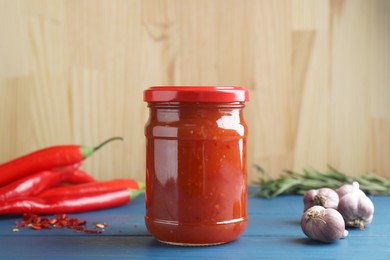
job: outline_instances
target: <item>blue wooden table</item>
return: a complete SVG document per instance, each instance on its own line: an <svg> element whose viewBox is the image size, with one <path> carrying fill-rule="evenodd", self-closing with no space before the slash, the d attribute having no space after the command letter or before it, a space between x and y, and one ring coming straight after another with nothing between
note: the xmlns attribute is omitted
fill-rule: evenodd
<svg viewBox="0 0 390 260"><path fill-rule="evenodd" d="M208 259L353 259L390 259L390 197L372 197L375 207L374 222L364 230L350 230L349 236L332 244L324 244L307 239L302 232L299 223L303 210L302 196L283 196L270 200L253 197L249 197L249 224L243 236L235 241L224 245L208 247L178 247L161 244L151 237L145 227L143 217L145 212L144 203L144 196L140 196L129 204L121 207L106 210L70 215L87 221L92 228L93 222L101 223L105 222L109 224L101 234L94 234L78 233L71 229L32 230L28 228L21 228L19 232L12 231L16 221L21 217L0 217L0 259L122 259L155 258L168 259L179 258Z"/></svg>

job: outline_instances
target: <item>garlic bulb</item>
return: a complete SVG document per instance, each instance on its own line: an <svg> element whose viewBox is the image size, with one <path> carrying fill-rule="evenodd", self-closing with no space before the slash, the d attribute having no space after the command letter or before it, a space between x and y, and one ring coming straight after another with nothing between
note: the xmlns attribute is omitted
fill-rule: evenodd
<svg viewBox="0 0 390 260"><path fill-rule="evenodd" d="M301 227L306 236L314 240L318 240L326 243L334 242L348 235L348 233L345 229L345 224L343 218L340 213L336 210L332 208L325 208L321 206L314 206L305 211L301 219Z"/></svg>
<svg viewBox="0 0 390 260"><path fill-rule="evenodd" d="M316 205L322 206L325 208L332 208L337 209L339 201L339 197L337 193L333 190L329 188L321 188L317 190L315 189L310 190L306 192L303 198L304 202L304 211Z"/></svg>
<svg viewBox="0 0 390 260"><path fill-rule="evenodd" d="M353 187L352 192L345 194L341 199L338 206L338 210L344 218L346 226L355 227L360 229L364 229L366 225L370 224L372 222L374 211L374 205L369 197L368 197L359 189L359 185L357 182L353 182L352 185Z"/></svg>

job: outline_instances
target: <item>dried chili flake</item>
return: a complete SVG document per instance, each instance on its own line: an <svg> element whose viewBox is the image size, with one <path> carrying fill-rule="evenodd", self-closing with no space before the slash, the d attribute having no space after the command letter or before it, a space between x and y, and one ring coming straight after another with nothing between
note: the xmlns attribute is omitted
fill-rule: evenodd
<svg viewBox="0 0 390 260"><path fill-rule="evenodd" d="M57 219L55 218L51 219L50 218L49 222L51 225L55 225L57 223Z"/></svg>
<svg viewBox="0 0 390 260"><path fill-rule="evenodd" d="M41 217L36 215L36 216L33 217L33 221L32 222L36 223L40 223L41 221Z"/></svg>
<svg viewBox="0 0 390 260"><path fill-rule="evenodd" d="M23 221L25 221L29 222L33 216L33 214L31 213L27 213L29 214L24 214L23 217Z"/></svg>
<svg viewBox="0 0 390 260"><path fill-rule="evenodd" d="M87 220L81 220L77 218L70 218L65 214L55 214L54 218L42 217L38 215L28 213L23 215L22 221L16 221L15 223L16 225L13 230L14 232L18 232L21 227L29 226L32 229L36 230L56 228L69 228L75 230L75 232L96 233L101 233L104 231L104 227L109 225L106 223L101 224L97 223L94 223L95 227L101 228L97 230L93 229L86 229Z"/></svg>
<svg viewBox="0 0 390 260"><path fill-rule="evenodd" d="M27 224L23 221L19 222L20 221L16 221L16 227L25 227L26 225Z"/></svg>
<svg viewBox="0 0 390 260"><path fill-rule="evenodd" d="M36 230L40 230L43 228L39 225L35 224L36 225L31 225L30 228Z"/></svg>
<svg viewBox="0 0 390 260"><path fill-rule="evenodd" d="M40 224L41 227L47 229L51 229L50 223L47 221L42 221Z"/></svg>
<svg viewBox="0 0 390 260"><path fill-rule="evenodd" d="M76 232L83 232L85 229L85 227L83 226L78 226L74 228Z"/></svg>
<svg viewBox="0 0 390 260"><path fill-rule="evenodd" d="M68 219L68 216L65 214L56 214L55 217L57 220L64 220Z"/></svg>

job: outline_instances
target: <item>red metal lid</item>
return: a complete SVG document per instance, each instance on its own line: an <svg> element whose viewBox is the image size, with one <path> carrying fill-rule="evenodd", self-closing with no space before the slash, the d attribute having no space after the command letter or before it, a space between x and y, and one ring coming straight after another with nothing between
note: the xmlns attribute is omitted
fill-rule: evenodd
<svg viewBox="0 0 390 260"><path fill-rule="evenodd" d="M155 86L151 87L144 91L144 101L149 102L243 102L249 100L249 91L243 87L235 86L190 86Z"/></svg>

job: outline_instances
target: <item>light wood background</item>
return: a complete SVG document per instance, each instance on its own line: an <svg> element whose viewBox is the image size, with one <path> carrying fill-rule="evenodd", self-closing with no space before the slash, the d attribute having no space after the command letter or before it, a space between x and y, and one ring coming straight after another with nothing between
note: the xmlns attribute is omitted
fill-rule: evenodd
<svg viewBox="0 0 390 260"><path fill-rule="evenodd" d="M125 141L110 144L86 161L83 168L101 180L124 176L144 180L145 155L143 130L149 112L142 98L143 90L151 85L241 85L250 89L251 100L245 111L250 130L249 151L249 181L259 178L251 164L259 164L276 176L284 169L301 170L304 166L323 170L329 164L351 175L360 175L374 169L378 175L390 177L390 1L386 0L130 0L45 0L0 0L0 163L45 146L70 143L94 145L111 136L123 136Z"/></svg>

